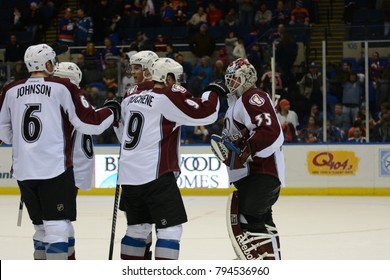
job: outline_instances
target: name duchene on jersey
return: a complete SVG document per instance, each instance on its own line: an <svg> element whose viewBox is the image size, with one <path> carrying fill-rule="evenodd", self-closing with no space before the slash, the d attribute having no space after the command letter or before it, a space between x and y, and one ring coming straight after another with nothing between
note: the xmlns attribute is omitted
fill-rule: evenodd
<svg viewBox="0 0 390 280"><path fill-rule="evenodd" d="M41 94L50 97L52 88L51 87L51 86L43 84L28 84L24 86L17 89L17 98L28 95L33 94Z"/></svg>
<svg viewBox="0 0 390 280"><path fill-rule="evenodd" d="M152 103L154 98L154 96L147 94L144 94L140 95L135 95L128 97L127 102L127 104L133 103L144 104L150 106L148 107L152 107Z"/></svg>

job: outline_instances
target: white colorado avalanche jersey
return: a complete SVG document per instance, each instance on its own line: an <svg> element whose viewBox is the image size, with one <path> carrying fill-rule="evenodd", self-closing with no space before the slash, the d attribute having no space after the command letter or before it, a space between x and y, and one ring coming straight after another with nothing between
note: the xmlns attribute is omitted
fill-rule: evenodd
<svg viewBox="0 0 390 280"><path fill-rule="evenodd" d="M49 179L59 175L72 166L72 133L74 129L86 134L100 134L113 123L113 112L107 108L96 110L90 105L82 94L80 89L68 79L53 77L46 78L32 78L16 81L5 86L0 95L0 139L13 146L13 164L14 176L17 180L40 179Z"/></svg>
<svg viewBox="0 0 390 280"><path fill-rule="evenodd" d="M180 126L185 125L191 126L211 124L217 120L219 105L218 95L214 92L207 91L199 98L194 98L183 86L173 85L162 89L156 88L134 92L126 96L121 105L122 109L121 126L122 126L120 138L121 146L118 176L118 185L141 185L152 181L169 172L180 172L179 164Z"/></svg>
<svg viewBox="0 0 390 280"><path fill-rule="evenodd" d="M94 169L94 160L95 158L93 146L93 139L91 135L87 135L76 131L74 131L73 136L74 140L73 151L73 162L75 182L77 187L84 190L90 190L91 188Z"/></svg>

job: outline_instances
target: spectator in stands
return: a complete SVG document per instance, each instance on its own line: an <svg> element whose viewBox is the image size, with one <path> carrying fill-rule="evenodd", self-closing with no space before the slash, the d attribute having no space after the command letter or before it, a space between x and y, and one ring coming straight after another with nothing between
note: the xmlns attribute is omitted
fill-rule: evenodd
<svg viewBox="0 0 390 280"><path fill-rule="evenodd" d="M189 79L187 87L188 91L190 91L194 97L201 97L201 94L202 96L204 86L202 85L204 84L203 82L206 76L207 75L203 72L201 72L196 75L194 75Z"/></svg>
<svg viewBox="0 0 390 280"><path fill-rule="evenodd" d="M310 107L310 111L304 115L303 119L302 120L303 125L305 125L308 123L308 119L311 117L314 117L318 126L322 126L323 124L323 112L319 110L319 108L317 104L312 104Z"/></svg>
<svg viewBox="0 0 390 280"><path fill-rule="evenodd" d="M260 77L260 70L264 62L263 57L263 53L260 44L254 43L249 49L247 52L247 58L249 62L253 65L257 72Z"/></svg>
<svg viewBox="0 0 390 280"><path fill-rule="evenodd" d="M362 130L360 126L355 126L353 132L353 136L348 138L347 141L347 142L352 143L365 143L367 142L366 137L365 138L362 134Z"/></svg>
<svg viewBox="0 0 390 280"><path fill-rule="evenodd" d="M256 2L255 0L235 0L238 5L239 16L240 24L243 27L249 27L253 25L253 21L255 8Z"/></svg>
<svg viewBox="0 0 390 280"><path fill-rule="evenodd" d="M174 18L175 20L175 26L185 26L188 20L187 15L184 11L183 9L179 9L175 10Z"/></svg>
<svg viewBox="0 0 390 280"><path fill-rule="evenodd" d="M382 8L384 19L384 35L385 39L388 39L390 35L390 0L383 0L382 3Z"/></svg>
<svg viewBox="0 0 390 280"><path fill-rule="evenodd" d="M269 64L265 64L263 68L264 69L264 73L261 78L260 84L260 88L270 94L272 93L272 84L274 84L275 88L275 94L279 95L281 99L285 99L286 95L285 90L284 92L282 77L280 72L278 68L276 69L275 70L275 81L274 83L270 82L272 81L272 74L271 67Z"/></svg>
<svg viewBox="0 0 390 280"><path fill-rule="evenodd" d="M208 5L207 10L207 22L209 26L222 26L223 22L223 17L222 10L217 7L214 2L210 2Z"/></svg>
<svg viewBox="0 0 390 280"><path fill-rule="evenodd" d="M18 6L16 6L14 7L13 16L11 28L11 31L26 31L26 24L25 22L26 20L23 15L22 12L21 8Z"/></svg>
<svg viewBox="0 0 390 280"><path fill-rule="evenodd" d="M388 67L384 73L383 75L383 79L377 80L376 83L376 104L379 109L382 103L390 103L390 68Z"/></svg>
<svg viewBox="0 0 390 280"><path fill-rule="evenodd" d="M196 64L195 65L192 72L192 76L198 75L199 73L204 72L205 74L205 79L204 77L202 86L205 87L210 83L213 71L213 69L211 65L210 64L210 57L206 56L205 56L201 58L200 58L198 63Z"/></svg>
<svg viewBox="0 0 390 280"><path fill-rule="evenodd" d="M277 46L275 55L275 59L277 64L281 69L283 78L285 83L284 86L290 88L296 83L295 76L292 72L292 68L297 57L298 53L298 45L293 39L289 32L284 31L283 34L282 39Z"/></svg>
<svg viewBox="0 0 390 280"><path fill-rule="evenodd" d="M293 8L290 15L290 20L289 24L292 25L296 25L309 26L310 19L308 10L304 7L303 8L303 4L301 0L297 0L296 3L294 10Z"/></svg>
<svg viewBox="0 0 390 280"><path fill-rule="evenodd" d="M240 38L239 38L235 45L234 49L233 50L233 56L234 60L238 59L239 58L247 58L244 43L244 41Z"/></svg>
<svg viewBox="0 0 390 280"><path fill-rule="evenodd" d="M233 50L235 46L238 39L234 31L231 31L227 33L225 40L225 44L226 52L229 58L229 61L233 61L235 59L233 55Z"/></svg>
<svg viewBox="0 0 390 280"><path fill-rule="evenodd" d="M105 47L101 50L100 55L102 65L103 69L105 69L107 65L106 57L119 57L121 56L121 52L119 48L113 44L110 38L109 37L105 37L104 39L104 43Z"/></svg>
<svg viewBox="0 0 390 280"><path fill-rule="evenodd" d="M74 37L74 41L76 46L83 46L87 44L87 42L88 42L92 41L93 33L94 32L92 18L86 15L84 9L80 7L77 11L77 14L78 18L75 25Z"/></svg>
<svg viewBox="0 0 390 280"><path fill-rule="evenodd" d="M154 41L154 51L157 52L166 52L167 50L167 43L165 39L163 34L159 33L156 37Z"/></svg>
<svg viewBox="0 0 390 280"><path fill-rule="evenodd" d="M348 131L348 130L351 126L351 121L348 115L344 112L343 111L343 105L340 103L336 103L334 108L334 112L330 117L331 120L333 124L334 125L341 129L346 135Z"/></svg>
<svg viewBox="0 0 390 280"><path fill-rule="evenodd" d="M53 18L56 14L56 10L58 9L57 4L50 0L40 0L38 6L38 8L42 17L43 32L46 32L48 29L52 24Z"/></svg>
<svg viewBox="0 0 390 280"><path fill-rule="evenodd" d="M356 6L355 0L344 0L344 8L343 19L345 24L351 24L353 21L353 15L355 8L355 4Z"/></svg>
<svg viewBox="0 0 390 280"><path fill-rule="evenodd" d="M192 53L198 58L200 58L206 56L212 56L215 50L216 43L214 39L208 32L208 28L207 24L202 24L199 28L199 32L192 37L189 46Z"/></svg>
<svg viewBox="0 0 390 280"><path fill-rule="evenodd" d="M383 69L384 67L381 62L380 59L380 54L376 51L374 51L371 56L370 66L369 71L369 76L370 80L373 80L375 76L377 76L381 77L383 73Z"/></svg>
<svg viewBox="0 0 390 280"><path fill-rule="evenodd" d="M175 52L174 48L172 44L167 44L166 48L166 52L165 57L167 57L173 59L174 59Z"/></svg>
<svg viewBox="0 0 390 280"><path fill-rule="evenodd" d="M62 43L64 43L68 45L73 45L74 43L74 35L76 23L74 19L72 17L72 9L70 8L66 8L65 11L64 17L61 18L59 22L59 28L58 41Z"/></svg>
<svg viewBox="0 0 390 280"><path fill-rule="evenodd" d="M281 24L284 25L288 23L289 19L289 10L285 9L283 1L279 0L277 3L277 5L276 9L273 10L272 17L272 21L273 25L277 26Z"/></svg>
<svg viewBox="0 0 390 280"><path fill-rule="evenodd" d="M317 66L315 62L312 62L309 67L309 71L308 72L298 83L300 90L301 95L302 95L309 100L309 104L315 104L322 110L323 101L322 95L323 97L322 90L323 84L322 79L322 75L318 70Z"/></svg>
<svg viewBox="0 0 390 280"><path fill-rule="evenodd" d="M216 60L220 60L222 61L225 68L229 65L229 56L227 54L226 49L225 47L221 47L220 49L219 47L219 53L217 57L216 56Z"/></svg>
<svg viewBox="0 0 390 280"><path fill-rule="evenodd" d="M307 123L302 129L298 131L298 141L304 143L314 143L318 141L317 138L319 127L317 123L317 121L314 116L310 116L308 119Z"/></svg>
<svg viewBox="0 0 390 280"><path fill-rule="evenodd" d="M295 132L296 131L299 124L298 116L294 111L290 110L290 103L287 99L283 99L279 101L279 109L277 113L277 116L281 125L285 127L290 123L293 125L294 131Z"/></svg>
<svg viewBox="0 0 390 280"><path fill-rule="evenodd" d="M105 60L106 66L103 71L103 81L107 92L112 92L116 94L117 91L118 93L118 72L120 68L119 63L121 58L110 53L105 54Z"/></svg>
<svg viewBox="0 0 390 280"><path fill-rule="evenodd" d="M388 114L383 114L377 124L374 127L372 133L370 137L371 141L376 142L390 142L390 115Z"/></svg>
<svg viewBox="0 0 390 280"><path fill-rule="evenodd" d="M356 119L358 112L362 102L363 92L363 86L364 76L363 74L359 74L360 77L358 79L358 74L354 72L350 72L349 78L343 85L343 97L342 95L343 112L347 114L352 122Z"/></svg>
<svg viewBox="0 0 390 280"><path fill-rule="evenodd" d="M249 50L252 45L257 43L259 39L259 30L257 27L253 26L252 26L249 33L245 34L243 37L244 42L244 46L246 51Z"/></svg>
<svg viewBox="0 0 390 280"><path fill-rule="evenodd" d="M179 52L176 52L174 56L174 60L175 60L180 64L182 65L183 69L183 79L184 81L180 84L184 86L185 86L192 74L192 68L193 68L192 64L188 61L185 60L183 54ZM190 92L192 92L191 90Z"/></svg>
<svg viewBox="0 0 390 280"><path fill-rule="evenodd" d="M190 34L199 30L199 28L202 24L206 24L207 22L207 15L205 11L203 6L199 6L197 12L193 14L187 23L187 26L188 24Z"/></svg>
<svg viewBox="0 0 390 280"><path fill-rule="evenodd" d="M154 46L153 47L153 43L144 32L140 31L136 33L136 43L139 51L144 50L153 50Z"/></svg>
<svg viewBox="0 0 390 280"><path fill-rule="evenodd" d="M227 26L229 31L235 30L236 28L239 24L239 19L235 9L234 8L230 8L226 14L226 15L224 19L225 26Z"/></svg>
<svg viewBox="0 0 390 280"><path fill-rule="evenodd" d="M171 26L174 22L175 16L174 18L175 12L172 7L172 3L169 2L171 1L163 1L163 4L160 9L161 21L164 27L165 26Z"/></svg>
<svg viewBox="0 0 390 280"><path fill-rule="evenodd" d="M126 93L128 89L132 87L136 84L134 78L131 73L131 71L123 71L123 73L125 73L122 78L122 84L121 89L120 91L122 95ZM123 68L126 70L129 64L129 59L127 55L126 55L124 59L124 63Z"/></svg>
<svg viewBox="0 0 390 280"><path fill-rule="evenodd" d="M24 61L24 55L26 47L18 40L16 35L15 34L11 34L9 40L6 45L5 48L4 56L4 60L10 67L11 72L11 76L15 76L15 74L20 72L22 67L23 67Z"/></svg>
<svg viewBox="0 0 390 280"><path fill-rule="evenodd" d="M142 7L142 20L145 24L147 26L155 26L156 24L156 14L154 2L153 0L144 0L141 5Z"/></svg>
<svg viewBox="0 0 390 280"><path fill-rule="evenodd" d="M117 45L120 44L119 33L120 26L122 25L121 22L121 16L117 14L115 14L111 19L111 20L106 28L103 32L105 36L110 38L113 44Z"/></svg>
<svg viewBox="0 0 390 280"><path fill-rule="evenodd" d="M326 132L327 138L326 142L329 143L345 142L345 135L343 131L337 127L333 125L330 119L327 119L326 124ZM321 144L323 141L323 136L324 130L323 132L323 127L320 127L318 131L317 139Z"/></svg>
<svg viewBox="0 0 390 280"><path fill-rule="evenodd" d="M337 66L332 64L333 69L334 73L333 74L329 79L330 90L331 94L335 96L339 102L342 100L342 96L343 90L342 86L349 78L349 77L351 70L351 63L346 61L342 63L342 65L341 69Z"/></svg>
<svg viewBox="0 0 390 280"><path fill-rule="evenodd" d="M214 64L212 76L211 80L213 81L216 80L224 80L226 66L225 66L223 61L221 60L216 60Z"/></svg>
<svg viewBox="0 0 390 280"><path fill-rule="evenodd" d="M41 42L41 38L43 34L44 29L43 24L43 15L42 17L40 10L39 12L38 6L36 2L31 2L28 14L26 15L26 19L27 31L32 33L33 41L33 43L39 43Z"/></svg>
<svg viewBox="0 0 390 280"><path fill-rule="evenodd" d="M271 33L270 38L269 36L268 41L271 47L274 43L277 46L282 40L284 32L285 32L285 28L284 24L279 24L275 32Z"/></svg>
<svg viewBox="0 0 390 280"><path fill-rule="evenodd" d="M104 43L104 39L105 35L102 31L107 29L106 28L110 25L113 15L114 17L114 12L112 8L112 6L108 0L101 0L97 3L94 3L93 7L92 8L91 15L94 26L94 30L96 31L93 36L93 40L95 44L99 44Z"/></svg>
<svg viewBox="0 0 390 280"><path fill-rule="evenodd" d="M380 110L378 114L378 119L380 119L382 115L390 115L390 101L388 102L384 102L380 104Z"/></svg>
<svg viewBox="0 0 390 280"><path fill-rule="evenodd" d="M266 3L261 3L260 5L260 9L256 12L255 16L254 21L255 26L257 27L260 33L263 33L270 28L271 24L272 17L272 13L271 10L269 10Z"/></svg>

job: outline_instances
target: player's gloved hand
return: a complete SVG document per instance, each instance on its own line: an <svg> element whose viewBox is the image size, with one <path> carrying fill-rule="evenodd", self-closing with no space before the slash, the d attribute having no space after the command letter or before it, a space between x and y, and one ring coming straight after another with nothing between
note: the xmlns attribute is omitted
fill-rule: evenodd
<svg viewBox="0 0 390 280"><path fill-rule="evenodd" d="M114 122L119 122L121 117L121 106L120 102L116 99L109 99L111 100L106 100L103 105L103 107L105 107L109 108L113 111L114 115Z"/></svg>
<svg viewBox="0 0 390 280"><path fill-rule="evenodd" d="M220 96L222 97L228 95L226 94L230 93L230 92L228 88L225 84L223 80L217 80L213 82L212 82L207 86L205 87L204 91L211 91L215 92Z"/></svg>
<svg viewBox="0 0 390 280"><path fill-rule="evenodd" d="M232 170L242 168L246 162L252 161L252 153L250 145L247 139L247 130L242 131L232 139L214 134L211 137L211 149L218 159L226 165Z"/></svg>

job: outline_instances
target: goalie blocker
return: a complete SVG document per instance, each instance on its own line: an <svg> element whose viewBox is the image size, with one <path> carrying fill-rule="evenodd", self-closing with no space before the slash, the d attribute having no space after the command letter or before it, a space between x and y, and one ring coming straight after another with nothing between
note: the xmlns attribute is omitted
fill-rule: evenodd
<svg viewBox="0 0 390 280"><path fill-rule="evenodd" d="M229 237L232 243L235 252L239 260L280 260L280 253L277 230L274 227L266 225L267 233L263 233L251 232L242 228L240 220L238 191L234 191L228 198L227 209L227 224Z"/></svg>

